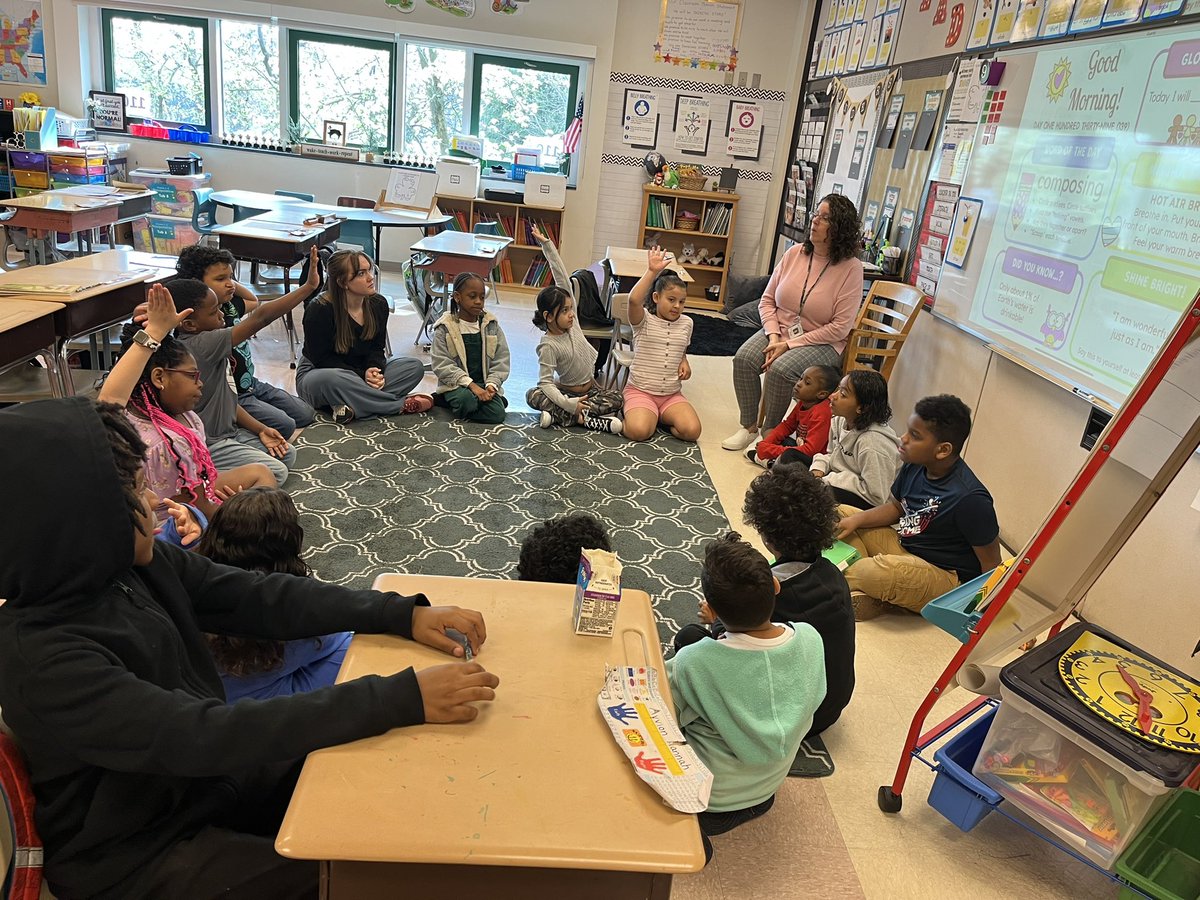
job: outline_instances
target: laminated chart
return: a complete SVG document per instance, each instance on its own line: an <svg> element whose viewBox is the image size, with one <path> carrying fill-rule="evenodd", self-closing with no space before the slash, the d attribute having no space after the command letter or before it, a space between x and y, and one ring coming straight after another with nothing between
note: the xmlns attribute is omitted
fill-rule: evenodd
<svg viewBox="0 0 1200 900"><path fill-rule="evenodd" d="M1038 53L1019 126L1000 137L1011 142L1011 160L998 206L988 210L993 226L980 281L987 289L976 293L972 319L1092 377L1097 383L1124 395L1136 384L1200 283L1200 32L1154 33L1128 41L1060 46Z"/></svg>
<svg viewBox="0 0 1200 900"><path fill-rule="evenodd" d="M652 787L673 808L684 813L698 813L707 809L714 777L687 744L675 721L673 712L658 691L658 670L653 667L620 667L606 666L605 685L598 696L598 705L617 743L631 762L638 777Z"/></svg>

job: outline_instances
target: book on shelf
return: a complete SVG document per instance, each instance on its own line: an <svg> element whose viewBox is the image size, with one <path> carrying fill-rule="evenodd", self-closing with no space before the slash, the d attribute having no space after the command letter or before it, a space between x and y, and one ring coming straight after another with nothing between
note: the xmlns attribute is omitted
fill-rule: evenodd
<svg viewBox="0 0 1200 900"><path fill-rule="evenodd" d="M731 207L727 204L714 203L708 205L700 229L703 232L716 235L723 235L727 234L731 216Z"/></svg>
<svg viewBox="0 0 1200 900"><path fill-rule="evenodd" d="M537 246L538 242L533 236L532 230L534 226L538 227L550 240L556 247L560 245L560 223L555 221L547 221L526 216L522 220L524 227L524 243L531 246Z"/></svg>
<svg viewBox="0 0 1200 900"><path fill-rule="evenodd" d="M525 277L522 283L527 286L539 287L543 287L549 284L552 276L549 265L543 256L539 254L530 264Z"/></svg>

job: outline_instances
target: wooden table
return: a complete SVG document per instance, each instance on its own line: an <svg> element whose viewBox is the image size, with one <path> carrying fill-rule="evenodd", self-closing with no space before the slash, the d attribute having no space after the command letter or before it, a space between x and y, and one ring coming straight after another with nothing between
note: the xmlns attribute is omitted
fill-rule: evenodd
<svg viewBox="0 0 1200 900"><path fill-rule="evenodd" d="M136 306L145 300L148 284L174 277L174 269L144 269L131 260L129 251L106 251L39 268L40 275L50 271L62 274L62 283L85 284L97 273L129 272L129 279L100 286L68 296L24 294L0 298L0 304L18 300L52 304L56 306L54 317L61 394L69 397L75 393L72 374L67 364L68 343L128 320ZM0 273L0 284L19 284L29 278L29 270Z"/></svg>
<svg viewBox="0 0 1200 900"><path fill-rule="evenodd" d="M426 593L433 601L478 609L484 614L489 636L477 660L501 679L495 702L480 705L480 718L469 724L419 726L309 754L275 845L284 857L321 860L323 896L331 900L376 897L484 897L494 900L556 897L585 900L669 897L672 874L698 871L705 863L696 817L674 811L637 777L596 707L607 663L657 666L664 700L671 701L649 597L640 591L624 591L613 639L576 636L570 619L574 586L482 579L384 575L375 580L376 589ZM444 654L393 636L357 635L346 657L338 680L448 662Z"/></svg>
<svg viewBox="0 0 1200 900"><path fill-rule="evenodd" d="M0 299L0 372L4 372L39 356L45 364L50 392L54 396L62 396L62 381L58 367L54 315L64 309L63 304L57 303L10 299Z"/></svg>
<svg viewBox="0 0 1200 900"><path fill-rule="evenodd" d="M414 267L442 276L439 280L427 279L426 290L441 301L440 308L444 309L448 303L452 281L458 275L465 272L477 275L490 287L492 296L496 296L496 288L492 273L506 257L508 246L514 242L511 237L484 235L454 231L444 231L424 237L411 246ZM436 318L435 314L439 307L437 303L427 303L414 344L420 343L422 335L429 336L429 330Z"/></svg>

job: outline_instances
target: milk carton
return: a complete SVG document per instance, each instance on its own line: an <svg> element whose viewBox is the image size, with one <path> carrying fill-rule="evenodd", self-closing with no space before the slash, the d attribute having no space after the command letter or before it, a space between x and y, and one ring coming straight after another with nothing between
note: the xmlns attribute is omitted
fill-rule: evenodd
<svg viewBox="0 0 1200 900"><path fill-rule="evenodd" d="M621 591L620 587L622 566L615 553L596 549L582 549L573 612L574 631L578 634L612 637Z"/></svg>

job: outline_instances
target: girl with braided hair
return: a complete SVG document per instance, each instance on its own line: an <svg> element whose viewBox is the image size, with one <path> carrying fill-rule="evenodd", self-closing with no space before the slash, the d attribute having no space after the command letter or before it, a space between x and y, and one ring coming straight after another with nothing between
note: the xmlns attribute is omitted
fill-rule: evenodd
<svg viewBox="0 0 1200 900"><path fill-rule="evenodd" d="M156 284L150 288L145 329L129 322L122 331L122 355L101 389L99 400L121 405L146 446L146 485L159 497L194 506L208 518L225 498L243 488L276 483L268 467L258 464L241 466L219 474L206 445L203 424L193 410L199 399L202 384L196 362L184 345L170 333L192 310L178 314L168 289ZM161 523L168 515L165 505L155 511Z"/></svg>

